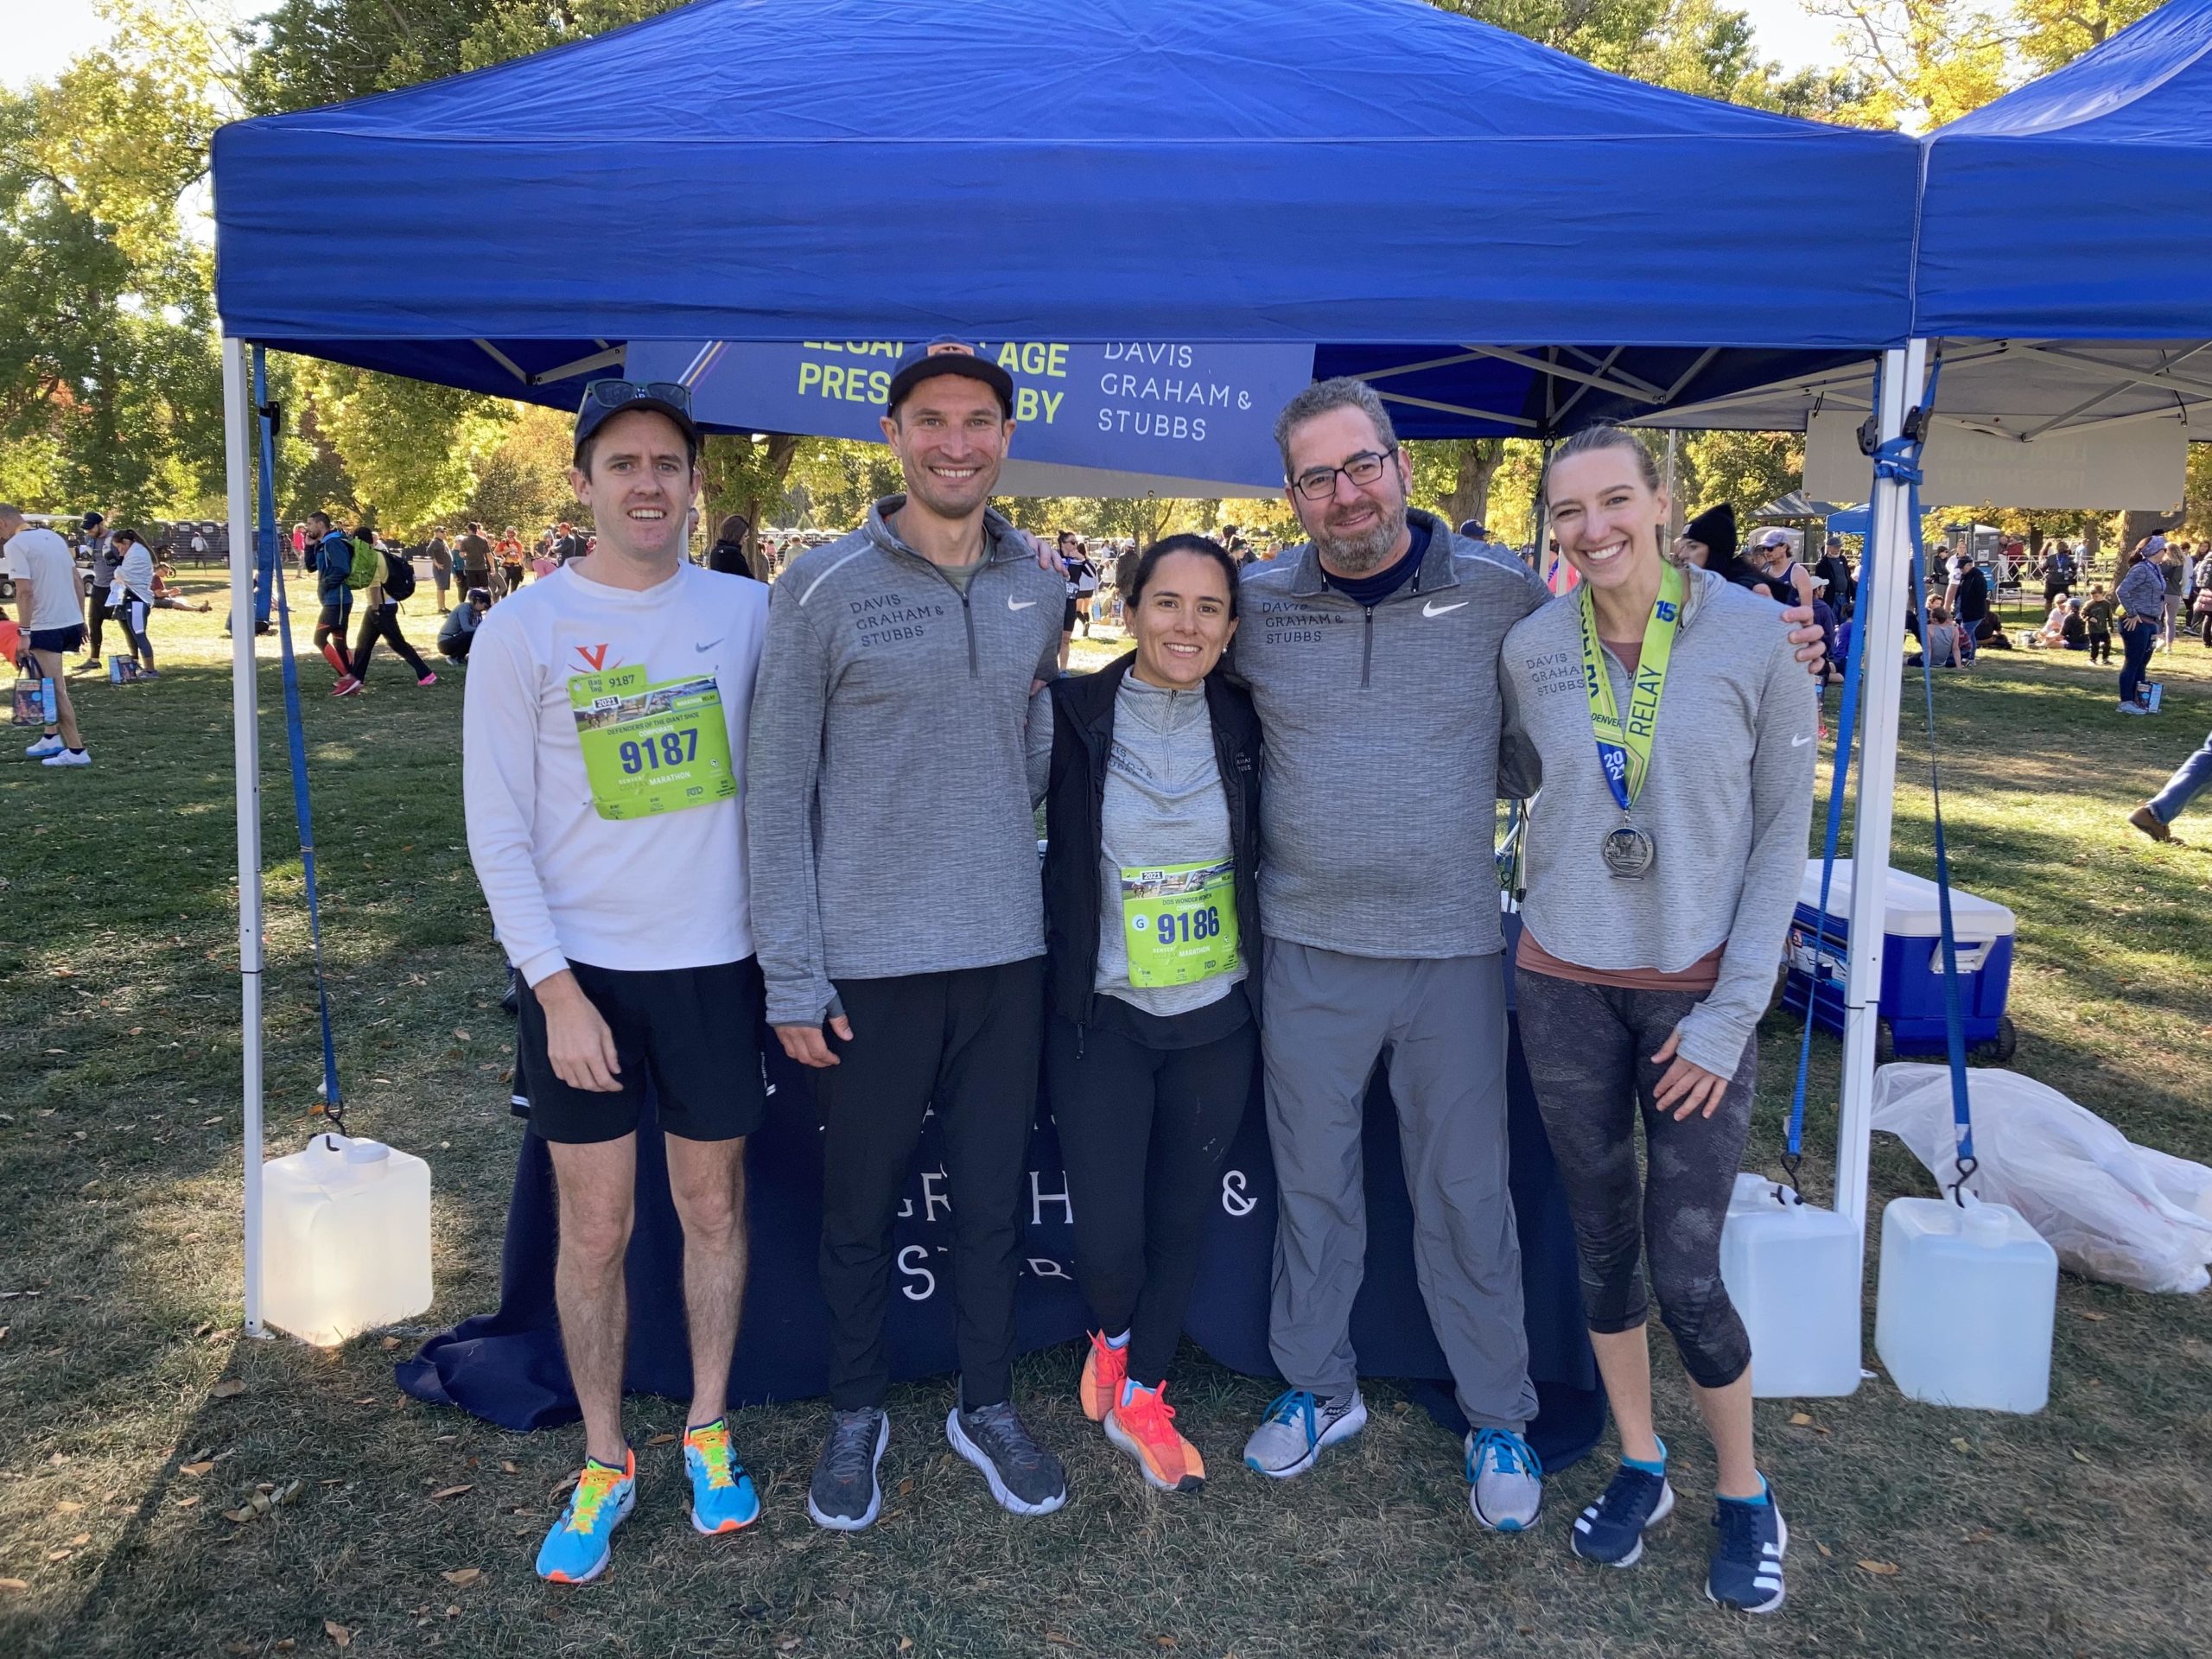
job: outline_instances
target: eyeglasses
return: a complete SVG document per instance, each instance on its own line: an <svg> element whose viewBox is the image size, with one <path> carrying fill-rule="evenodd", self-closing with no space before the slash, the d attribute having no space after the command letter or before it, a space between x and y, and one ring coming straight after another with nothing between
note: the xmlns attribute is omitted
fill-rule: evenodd
<svg viewBox="0 0 2212 1659"><path fill-rule="evenodd" d="M1340 467L1318 467L1308 470L1293 481L1297 493L1309 500L1322 500L1333 494L1337 477L1340 473L1356 486L1370 486L1381 479L1389 460L1399 452L1395 444L1382 453L1363 452L1353 456Z"/></svg>
<svg viewBox="0 0 2212 1659"><path fill-rule="evenodd" d="M607 378L589 382L585 390L585 401L611 410L642 399L650 399L670 404L689 416L692 410L690 388L680 383L669 381L634 382L624 379Z"/></svg>

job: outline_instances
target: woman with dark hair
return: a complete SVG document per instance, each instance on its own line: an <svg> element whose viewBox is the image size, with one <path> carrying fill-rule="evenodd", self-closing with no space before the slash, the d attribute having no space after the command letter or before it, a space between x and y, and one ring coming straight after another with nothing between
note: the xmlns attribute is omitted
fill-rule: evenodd
<svg viewBox="0 0 2212 1659"><path fill-rule="evenodd" d="M1081 1405L1157 1489L1192 1492L1204 1483L1204 1459L1174 1427L1163 1378L1178 1344L1219 1173L1251 1091L1258 1050L1256 980L1249 957L1261 938L1256 880L1261 748L1258 721L1248 695L1214 671L1236 627L1236 567L1222 546L1194 535L1160 541L1138 560L1125 601L1135 651L1096 673L1058 680L1036 696L1029 730L1032 790L1046 798L1048 842L1044 869L1049 1009L1044 1065L1075 1218L1077 1276L1098 1323L1081 1378Z"/></svg>
<svg viewBox="0 0 2212 1659"><path fill-rule="evenodd" d="M750 522L743 514L731 513L721 520L716 539L708 553L707 566L711 571L758 579L745 545L752 529Z"/></svg>
<svg viewBox="0 0 2212 1659"><path fill-rule="evenodd" d="M1664 1446L1654 1431L1644 1260L1717 1456L1715 1542L1707 1593L1719 1604L1762 1613L1781 1605L1787 1530L1754 1456L1750 1342L1719 1274L1720 1230L1748 1135L1757 1060L1756 1026L1766 1006L1803 867L1815 747L1816 700L1771 602L1660 556L1657 532L1668 506L1650 453L1629 432L1602 426L1575 435L1554 454L1543 486L1548 526L1582 582L1514 626L1501 652L1507 787L1541 794L1532 811L1515 982L1523 1051L1577 1235L1591 1338L1620 1435L1621 1468L1570 1534L1577 1554L1624 1568L1641 1557L1643 1531L1673 1509ZM1649 1174L1639 1178L1638 1127Z"/></svg>

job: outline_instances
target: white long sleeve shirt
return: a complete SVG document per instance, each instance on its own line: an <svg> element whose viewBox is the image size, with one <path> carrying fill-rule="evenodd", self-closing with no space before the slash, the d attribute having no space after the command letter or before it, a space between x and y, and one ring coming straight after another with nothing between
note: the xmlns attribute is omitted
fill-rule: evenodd
<svg viewBox="0 0 2212 1659"><path fill-rule="evenodd" d="M464 714L464 793L470 855L508 958L532 986L574 962L628 971L710 966L753 955L744 817L747 728L766 621L768 590L759 583L685 564L669 580L643 593L611 588L564 568L516 593L486 614L469 653ZM683 732L669 745L669 722L712 715L705 681L718 697L731 770L721 776L712 731L687 754ZM582 732L603 727L602 798L595 801ZM620 724L658 711L673 696L677 709L657 728ZM709 798L675 808L670 795L690 781ZM683 767L679 774L658 770L664 752Z"/></svg>

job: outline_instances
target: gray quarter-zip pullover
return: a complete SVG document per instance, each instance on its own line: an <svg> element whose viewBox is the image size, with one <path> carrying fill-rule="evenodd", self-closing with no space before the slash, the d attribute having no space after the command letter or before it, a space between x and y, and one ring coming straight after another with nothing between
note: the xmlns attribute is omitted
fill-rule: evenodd
<svg viewBox="0 0 2212 1659"><path fill-rule="evenodd" d="M1500 705L1497 654L1509 630L1549 597L1541 583L1519 562L1455 537L1440 518L1414 511L1431 537L1417 574L1387 599L1365 607L1329 586L1310 543L1249 569L1240 588L1240 625L1230 658L1231 674L1249 687L1263 728L1267 781L1262 811L1261 899L1268 936L1333 951L1370 957L1431 959L1492 954L1503 950L1494 851Z"/></svg>
<svg viewBox="0 0 2212 1659"><path fill-rule="evenodd" d="M1064 582L1038 567L1029 543L1000 515L986 512L984 562L963 588L893 535L887 522L906 502L897 495L874 504L862 529L795 559L772 588L766 639L750 725L747 811L754 934L772 1024L817 1024L832 1000L832 977L873 978L997 965L1044 953L1041 892L1023 748L1032 683L1055 674Z"/></svg>
<svg viewBox="0 0 2212 1659"><path fill-rule="evenodd" d="M1632 813L1656 845L1656 864L1642 878L1613 877L1601 858L1602 837L1623 821L1598 757L1584 676L1577 595L1560 595L1513 629L1504 645L1508 773L1514 789L1542 790L1527 828L1525 925L1553 956L1591 969L1681 970L1725 943L1717 984L1681 1023L1681 1055L1710 1072L1732 1077L1768 1002L1805 868L1817 742L1817 693L1779 620L1777 605L1706 570L1691 570L1656 721L1650 765ZM1628 708L1630 678L1609 650L1603 656L1618 709Z"/></svg>

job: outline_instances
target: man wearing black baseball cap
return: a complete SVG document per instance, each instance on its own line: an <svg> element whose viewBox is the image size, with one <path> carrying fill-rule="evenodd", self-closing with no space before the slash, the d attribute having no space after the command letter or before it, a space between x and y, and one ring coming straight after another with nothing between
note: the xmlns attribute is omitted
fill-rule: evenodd
<svg viewBox="0 0 2212 1659"><path fill-rule="evenodd" d="M465 703L464 788L470 852L504 946L522 982L518 1084L534 1129L550 1147L559 1209L556 1293L563 1349L584 1421L587 1459L573 1497L537 1558L542 1578L575 1584L605 1569L613 1531L634 1501L636 1465L620 1423L627 1308L624 1277L645 1079L652 1077L671 1193L682 1227L694 1392L683 1445L696 1531L735 1532L758 1518L760 1500L731 1448L724 1402L746 1274L743 1147L766 1111L760 1060L761 982L753 950L743 823L748 716L766 620L763 588L690 564L683 530L700 487L697 430L682 385L601 380L588 387L576 423L571 487L595 517L598 546L493 608L473 636Z"/></svg>
<svg viewBox="0 0 2212 1659"><path fill-rule="evenodd" d="M1028 1137L1037 1096L1046 943L1023 740L1033 685L1056 671L1064 579L1040 569L1027 537L988 507L1014 429L1012 377L966 342L942 339L908 351L891 375L881 430L900 461L907 493L875 502L862 530L795 557L772 587L762 675L773 693L755 706L747 819L768 1015L787 1054L816 1070L825 1164L820 1275L831 1319L831 1425L810 1486L809 1515L826 1529L858 1531L879 1515L889 1368L883 1338L894 1224L926 1116L938 1115L951 1207L949 1268L961 1387L945 1434L1012 1514L1056 1511L1067 1497L1061 1462L1034 1442L1011 1404L1014 1317Z"/></svg>

